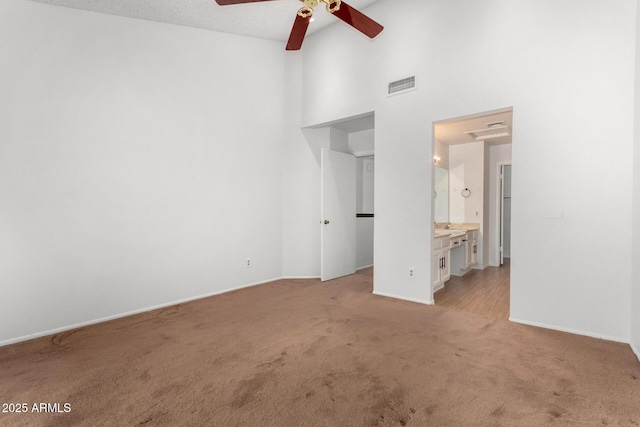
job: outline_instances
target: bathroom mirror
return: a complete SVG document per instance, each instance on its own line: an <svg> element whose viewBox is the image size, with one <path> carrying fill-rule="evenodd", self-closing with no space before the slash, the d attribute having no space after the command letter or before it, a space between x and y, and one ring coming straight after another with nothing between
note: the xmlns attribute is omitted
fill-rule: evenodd
<svg viewBox="0 0 640 427"><path fill-rule="evenodd" d="M435 167L434 182L434 221L439 223L441 222L449 222L449 203L448 199L449 187L449 177L448 170L439 167Z"/></svg>

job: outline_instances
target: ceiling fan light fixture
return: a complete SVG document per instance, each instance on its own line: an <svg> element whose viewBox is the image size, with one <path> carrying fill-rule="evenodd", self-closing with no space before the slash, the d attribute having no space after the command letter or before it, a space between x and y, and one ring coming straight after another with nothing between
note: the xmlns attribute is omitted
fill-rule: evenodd
<svg viewBox="0 0 640 427"><path fill-rule="evenodd" d="M312 20L313 11L321 2L325 3L327 11L344 22L368 37L373 39L383 30L383 26L341 0L299 0L305 5L298 12L286 46L286 50L300 50L309 24ZM270 1L273 0L215 0L217 4L223 6L228 5L257 2Z"/></svg>
<svg viewBox="0 0 640 427"><path fill-rule="evenodd" d="M302 18L308 18L312 17L313 13L313 9L309 7L305 6L298 10L297 15L301 17ZM310 19L313 20L313 18Z"/></svg>
<svg viewBox="0 0 640 427"><path fill-rule="evenodd" d="M326 4L326 8L327 12L332 13L333 13L339 10L341 5L341 0L323 0Z"/></svg>

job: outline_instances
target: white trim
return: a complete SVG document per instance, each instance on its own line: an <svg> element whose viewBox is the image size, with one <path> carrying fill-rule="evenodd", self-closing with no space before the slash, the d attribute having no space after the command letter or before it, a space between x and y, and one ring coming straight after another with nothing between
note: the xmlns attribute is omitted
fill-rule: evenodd
<svg viewBox="0 0 640 427"><path fill-rule="evenodd" d="M466 120L503 113L513 112L513 106L509 106L511 107L507 107L499 109L480 112L473 114L454 117L451 117L444 119L433 121L433 124L441 124L450 122L454 122Z"/></svg>
<svg viewBox="0 0 640 427"><path fill-rule="evenodd" d="M360 158L361 157L370 157L375 155L375 150L364 150L360 151L354 151L350 154L352 154L356 157Z"/></svg>
<svg viewBox="0 0 640 427"><path fill-rule="evenodd" d="M503 241L502 231L503 223L503 211L502 207L503 195L503 189L501 176L503 171L503 166L512 166L512 160L508 160L510 161L496 162L497 171L496 196L496 217L494 223L494 237L496 240L496 246L492 248L494 257L496 257L497 266L501 266L501 248Z"/></svg>
<svg viewBox="0 0 640 427"><path fill-rule="evenodd" d="M359 267L355 270L358 271L372 267L373 267L374 264L371 264L366 266L360 267Z"/></svg>
<svg viewBox="0 0 640 427"><path fill-rule="evenodd" d="M512 322L547 329L570 333L572 334L584 336L611 341L629 344L627 340L617 337L606 335L598 334L590 332L569 328L565 328L546 324L537 322L532 322L514 318L510 316L509 320Z"/></svg>
<svg viewBox="0 0 640 427"><path fill-rule="evenodd" d="M319 274L318 276L284 276L277 279L274 280L297 280L316 279L320 279L320 278Z"/></svg>
<svg viewBox="0 0 640 427"><path fill-rule="evenodd" d="M638 359L639 363L640 361L640 349L637 348L633 342L631 342L630 345L631 348L634 353Z"/></svg>
<svg viewBox="0 0 640 427"><path fill-rule="evenodd" d="M222 294L246 288L274 282L285 278L281 277L264 281L256 282L210 293L198 296L186 298L145 308L83 322L49 330L0 341L0 347L51 335L75 329L109 321L151 311L176 305L192 301Z"/></svg>
<svg viewBox="0 0 640 427"><path fill-rule="evenodd" d="M402 300L418 303L428 305L434 305L434 300L432 299L431 301L408 297L400 296L384 292L376 291L371 292L375 295L385 297Z"/></svg>

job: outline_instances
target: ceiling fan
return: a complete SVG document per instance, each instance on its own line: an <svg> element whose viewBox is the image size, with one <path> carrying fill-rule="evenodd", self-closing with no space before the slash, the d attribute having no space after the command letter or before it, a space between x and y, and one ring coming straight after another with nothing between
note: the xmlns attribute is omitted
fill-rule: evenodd
<svg viewBox="0 0 640 427"><path fill-rule="evenodd" d="M285 50L299 50L301 47L314 10L321 2L325 3L327 11L353 27L370 38L374 38L383 30L383 26L347 4L341 0L299 0L305 5L298 10ZM274 0L215 0L220 6Z"/></svg>

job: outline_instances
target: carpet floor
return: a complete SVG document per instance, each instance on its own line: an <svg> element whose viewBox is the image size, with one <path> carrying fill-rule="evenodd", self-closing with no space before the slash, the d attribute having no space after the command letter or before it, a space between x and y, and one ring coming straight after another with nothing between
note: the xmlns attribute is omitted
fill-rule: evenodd
<svg viewBox="0 0 640 427"><path fill-rule="evenodd" d="M380 297L372 294L372 276L366 272L323 283L316 280L283 280L0 348L0 426L138 426L445 426L640 425L640 364L628 345L526 326L478 315ZM18 404L26 403L25 412L15 412Z"/></svg>

